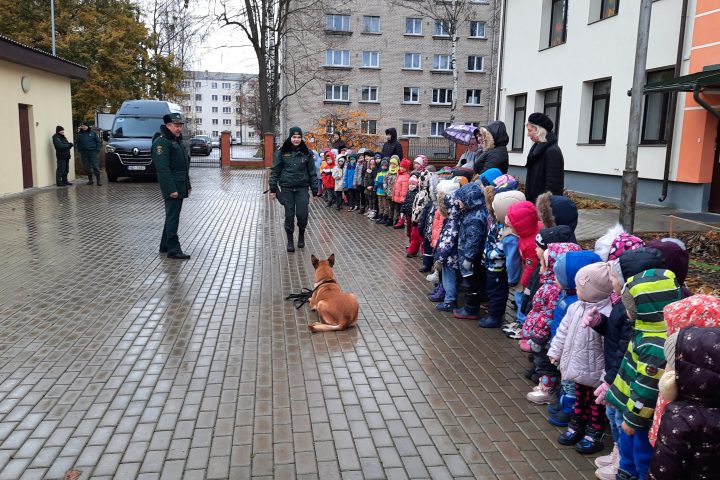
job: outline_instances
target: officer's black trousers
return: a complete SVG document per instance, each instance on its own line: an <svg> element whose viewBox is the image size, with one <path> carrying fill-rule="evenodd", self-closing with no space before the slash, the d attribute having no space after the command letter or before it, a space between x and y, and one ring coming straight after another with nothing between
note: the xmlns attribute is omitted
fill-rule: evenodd
<svg viewBox="0 0 720 480"><path fill-rule="evenodd" d="M277 193L278 198L280 202L284 207L285 211L285 220L284 225L286 232L291 234L294 230L294 224L295 216L297 219L297 225L300 230L304 231L308 222L309 200L309 195L308 188L292 189L287 188Z"/></svg>
<svg viewBox="0 0 720 480"><path fill-rule="evenodd" d="M183 200L181 197L176 199L165 199L165 221L160 246L160 251L167 251L169 255L174 255L182 253L182 251L177 231L178 231L179 221Z"/></svg>

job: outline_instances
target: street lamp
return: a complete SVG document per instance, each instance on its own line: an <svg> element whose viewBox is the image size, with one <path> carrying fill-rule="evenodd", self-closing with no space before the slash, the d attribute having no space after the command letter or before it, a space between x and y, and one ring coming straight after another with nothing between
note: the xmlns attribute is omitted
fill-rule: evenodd
<svg viewBox="0 0 720 480"><path fill-rule="evenodd" d="M51 14L51 19L52 41L52 55L56 57L56 50L55 31L54 10L54 0L50 0Z"/></svg>

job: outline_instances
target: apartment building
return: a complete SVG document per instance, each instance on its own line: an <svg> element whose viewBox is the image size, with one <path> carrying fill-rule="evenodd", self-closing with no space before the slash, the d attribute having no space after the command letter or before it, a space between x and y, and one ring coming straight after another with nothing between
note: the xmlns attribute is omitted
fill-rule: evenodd
<svg viewBox="0 0 720 480"><path fill-rule="evenodd" d="M505 121L511 136L510 161L514 171L524 178L523 167L532 144L526 136L524 126L528 115L535 111L544 112L553 119L558 128L559 144L564 154L566 187L576 191L616 198L620 196L622 175L625 165L634 59L639 17L639 2L627 0L539 0L532 2L506 2L502 71L499 94L499 118ZM706 109L693 98L692 85L682 79L689 74L692 80L720 64L720 13L717 2L687 1L687 18L683 19L683 0L658 0L653 2L637 168L639 175L638 202L665 205L695 211L720 211L720 168L715 145L718 114ZM720 75L716 81L705 81L699 91L700 100L719 108L720 98L711 87L720 83ZM673 96L677 91L676 114L670 118ZM681 59L677 76L675 70L679 52ZM684 20L684 33L681 39L681 25Z"/></svg>
<svg viewBox="0 0 720 480"><path fill-rule="evenodd" d="M386 128L395 127L401 137L439 137L449 123L453 86L451 62L451 40L445 23L385 0L351 0L324 13L324 18L317 20L318 30L302 39L302 49L311 53L306 69L315 69L319 77L286 101L281 112L281 129L294 124L310 130L321 119L339 111L364 113L366 117L361 126L363 133L383 135ZM499 11L492 0L468 0L471 13L458 25L459 39L456 56L459 67L459 85L455 123L485 124L493 117L494 96L497 74L495 56L498 40L495 34ZM292 52L300 46L296 37L284 44L284 50ZM285 85L292 84L294 79L285 77ZM328 125L326 133L331 133L335 127Z"/></svg>
<svg viewBox="0 0 720 480"><path fill-rule="evenodd" d="M182 106L189 125L189 129L193 135L208 135L215 139L219 137L220 132L225 130L230 131L233 141L244 143L252 143L260 141L256 135L254 126L249 125L248 107L245 103L248 94L252 94L252 82L256 81L256 75L240 73L197 71L186 71L182 86L183 96L179 102Z"/></svg>

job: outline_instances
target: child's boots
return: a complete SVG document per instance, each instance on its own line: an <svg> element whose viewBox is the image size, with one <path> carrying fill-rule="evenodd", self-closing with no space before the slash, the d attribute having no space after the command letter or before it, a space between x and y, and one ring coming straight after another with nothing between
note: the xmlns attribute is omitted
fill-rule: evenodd
<svg viewBox="0 0 720 480"><path fill-rule="evenodd" d="M568 427L567 431L563 432L558 439L558 443L567 446L574 445L583 439L586 430L586 426L580 422L577 418L572 418Z"/></svg>
<svg viewBox="0 0 720 480"><path fill-rule="evenodd" d="M436 303L443 302L445 295L445 291L443 286L440 282L434 291L434 292L429 295L428 296L429 300Z"/></svg>
<svg viewBox="0 0 720 480"><path fill-rule="evenodd" d="M586 431L585 435L579 442L575 444L575 450L582 454L592 454L603 450L604 446L602 439L604 434L602 429L598 430L589 427Z"/></svg>

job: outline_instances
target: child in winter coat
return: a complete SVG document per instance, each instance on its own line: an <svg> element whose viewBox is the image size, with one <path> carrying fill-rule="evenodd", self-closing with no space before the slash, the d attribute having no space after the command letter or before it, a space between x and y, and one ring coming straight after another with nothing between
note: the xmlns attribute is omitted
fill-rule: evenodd
<svg viewBox="0 0 720 480"><path fill-rule="evenodd" d="M508 211L511 206L525 200L524 193L514 190L496 192L505 184L499 181L500 185L485 187L486 204L488 205L488 221L487 236L483 258L483 265L486 271L485 292L488 298L487 315L478 321L478 325L482 328L500 328L505 314L509 290L507 264L507 258L504 249L507 231L504 227L504 222Z"/></svg>
<svg viewBox="0 0 720 480"><path fill-rule="evenodd" d="M390 159L387 173L384 179L384 187L388 209L388 217L385 223L386 226L393 226L396 218L399 214L399 210L393 200L394 188L399 168L399 158L394 154Z"/></svg>
<svg viewBox="0 0 720 480"><path fill-rule="evenodd" d="M418 176L423 172L424 172L429 163L429 160L427 156L423 154L419 154L413 161L413 169L411 173Z"/></svg>
<svg viewBox="0 0 720 480"><path fill-rule="evenodd" d="M488 211L485 204L485 196L482 187L477 183L469 183L459 189L456 195L461 213L459 229L458 248L460 271L465 288L465 304L462 308L453 310L453 316L458 319L479 320L480 316L480 305L485 296L485 289L486 273L482 263L482 259L487 235Z"/></svg>
<svg viewBox="0 0 720 480"><path fill-rule="evenodd" d="M603 446L602 440L605 417L604 407L595 403L593 392L601 384L604 367L604 359L602 339L600 335L587 325L586 317L592 317L598 314L607 316L611 309L610 297L613 290L610 266L606 263L594 263L584 267L577 273L575 280L578 300L569 307L560 325L548 351L548 357L553 364L557 365L564 381L575 382L575 398L574 412L567 430L557 439L561 445L575 445L575 449L580 453L589 454L602 450Z"/></svg>
<svg viewBox="0 0 720 480"><path fill-rule="evenodd" d="M412 214L412 208L416 197L418 193L418 177L415 175L410 175L408 182L408 191L403 203L401 210L401 214L405 218L407 218L406 225L406 234L408 238L409 244L406 248L406 257L413 257L417 255L417 249L413 255L410 253L410 249L412 241L411 237L413 228L417 229L417 227L413 227L411 220ZM416 248L419 248L419 242L418 240ZM419 233L417 235L419 238Z"/></svg>
<svg viewBox="0 0 720 480"><path fill-rule="evenodd" d="M335 166L335 155L329 151L324 153L325 159L321 165L321 174L323 190L323 194L327 207L331 207L335 199L334 189L335 185L335 180L332 174Z"/></svg>
<svg viewBox="0 0 720 480"><path fill-rule="evenodd" d="M533 403L542 404L551 403L555 400L556 390L559 386L559 375L556 368L550 361L547 355L549 346L550 326L561 290L556 281L553 269L558 258L564 253L572 251L580 251L581 247L575 243L563 242L555 242L559 237L553 229L541 229L536 239L537 255L540 261L540 286L533 298L531 311L529 312L523 325L523 336L532 352L534 371L539 376L539 385L525 397Z"/></svg>
<svg viewBox="0 0 720 480"><path fill-rule="evenodd" d="M342 155L338 156L335 167L333 168L332 175L334 179L335 183L334 189L336 209L341 210L344 203L343 199L344 185L344 180L345 166L346 156Z"/></svg>
<svg viewBox="0 0 720 480"><path fill-rule="evenodd" d="M388 215L388 210L386 194L384 187L386 177L388 169L388 160L383 159L380 164L380 169L375 176L374 191L377 198L378 210L375 221L378 223L383 223L387 221Z"/></svg>
<svg viewBox="0 0 720 480"><path fill-rule="evenodd" d="M392 228L397 229L402 229L405 225L405 221L401 209L408 191L410 174L409 176L410 161L407 159L403 159L400 163L393 190L393 203L397 211L397 221Z"/></svg>
<svg viewBox="0 0 720 480"><path fill-rule="evenodd" d="M363 186L363 179L365 172L367 162L366 161L366 150L361 148L358 154L358 159L352 187L355 191L356 205L355 211L360 214L364 214L366 210L367 206L365 193L365 189Z"/></svg>
<svg viewBox="0 0 720 480"><path fill-rule="evenodd" d="M456 305L459 270L457 249L458 245L459 221L460 211L455 194L461 185L456 180L443 180L438 186L438 207L433 226L433 238L435 238L436 227L435 222L441 223L441 227L434 246L435 248L434 256L436 264L441 270L441 279L445 294L443 302L437 304L436 309L442 311L452 311ZM439 220L438 216L444 220Z"/></svg>
<svg viewBox="0 0 720 480"><path fill-rule="evenodd" d="M357 191L353 184L357 167L357 156L355 153L347 154L347 165L345 165L345 170L343 174L343 189L348 199L349 211L353 211L359 208L359 200L356 195Z"/></svg>
<svg viewBox="0 0 720 480"><path fill-rule="evenodd" d="M429 271L432 264L432 256L428 250L430 249L429 242L425 244L424 225L420 226L421 218L427 204L431 202L431 189L433 172L428 169L423 169L418 176L418 192L413 202L411 218L411 238L410 245L406 253L412 256L417 254L422 246L423 250L423 268L419 271L424 272Z"/></svg>
<svg viewBox="0 0 720 480"><path fill-rule="evenodd" d="M650 269L627 279L622 298L627 310L628 316L634 323L634 331L621 365L612 385L606 394L605 399L623 414L622 430L619 441L620 461L617 479L646 478L652 451L648 437L658 393L658 382L663 373L665 362L665 358L662 349L667 333L662 310L665 306L681 299L681 290L672 271L663 269Z"/></svg>
<svg viewBox="0 0 720 480"><path fill-rule="evenodd" d="M375 173L376 165L374 157L369 159L367 165L364 169L363 178L362 180L363 194L366 200L367 209L369 218L373 218L377 211L376 198L374 192L374 187L376 172Z"/></svg>
<svg viewBox="0 0 720 480"><path fill-rule="evenodd" d="M688 297L693 294L684 284L686 279L689 267L689 254L684 243L680 239L669 237L651 241L646 246L660 251L665 259L666 268L672 271L676 275L676 279L680 285L683 291L683 297Z"/></svg>
<svg viewBox="0 0 720 480"><path fill-rule="evenodd" d="M551 345L559 326L566 314L569 307L578 300L576 289L575 276L585 266L601 261L600 257L595 253L585 250L564 253L559 256L553 268L557 284L562 289L554 313L550 329L550 337ZM548 410L551 414L548 418L548 422L554 426L567 427L573 414L576 396L575 383L561 378L561 387L558 391L559 395L557 403L548 405Z"/></svg>

